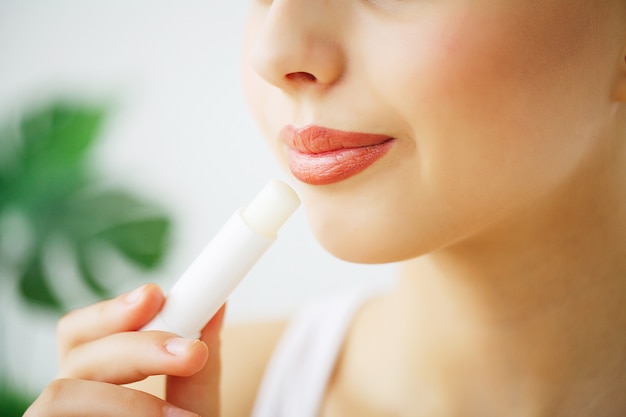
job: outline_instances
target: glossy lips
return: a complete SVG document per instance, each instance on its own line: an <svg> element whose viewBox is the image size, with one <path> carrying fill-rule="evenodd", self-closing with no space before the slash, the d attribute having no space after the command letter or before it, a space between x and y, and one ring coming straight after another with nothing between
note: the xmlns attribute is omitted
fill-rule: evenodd
<svg viewBox="0 0 626 417"><path fill-rule="evenodd" d="M286 144L288 149L287 156L289 167L294 176L300 181L313 185L324 185L338 182L360 173L386 154L392 145L393 139L387 136L375 134L342 131L313 125L297 128L290 124L281 130L281 140Z"/></svg>

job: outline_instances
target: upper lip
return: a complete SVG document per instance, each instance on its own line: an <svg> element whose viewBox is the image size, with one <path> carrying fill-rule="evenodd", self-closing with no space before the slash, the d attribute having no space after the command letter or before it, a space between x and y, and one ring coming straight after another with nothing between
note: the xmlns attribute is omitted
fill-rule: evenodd
<svg viewBox="0 0 626 417"><path fill-rule="evenodd" d="M299 128L292 125L287 125L281 130L280 135L281 140L288 146L293 149L302 153L313 154L317 154L351 148L363 147L377 145L385 142L393 138L386 135L338 130L315 125L309 125Z"/></svg>

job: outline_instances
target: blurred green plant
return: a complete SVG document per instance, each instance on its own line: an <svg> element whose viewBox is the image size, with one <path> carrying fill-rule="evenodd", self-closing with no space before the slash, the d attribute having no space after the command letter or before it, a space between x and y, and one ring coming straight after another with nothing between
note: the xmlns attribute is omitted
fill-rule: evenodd
<svg viewBox="0 0 626 417"><path fill-rule="evenodd" d="M27 408L31 404L32 400L25 395L14 388L5 380L0 380L0 415L4 417L18 417L22 416Z"/></svg>
<svg viewBox="0 0 626 417"><path fill-rule="evenodd" d="M99 298L110 296L110 289L98 278L93 253L104 246L115 250L132 265L145 269L155 269L166 254L170 225L170 221L160 208L125 190L104 188L92 167L93 146L102 130L108 112L106 107L91 104L56 101L0 125L0 271L10 272L0 275L0 279L16 279L22 299L33 305L44 307L53 313L61 313L65 308L62 298L50 283L56 278L50 271L50 259L55 243L61 241L70 253L81 278L91 293ZM3 388L1 404L11 404L6 398L19 398ZM0 377L0 387L10 387L7 383ZM0 416L11 415L0 406ZM18 404L23 404L23 400L16 400Z"/></svg>
<svg viewBox="0 0 626 417"><path fill-rule="evenodd" d="M27 301L59 311L64 307L61 300L51 289L45 263L46 247L59 237L69 244L74 252L83 280L98 297L109 296L108 290L95 278L87 251L96 243L105 244L114 248L134 265L147 269L155 268L165 255L170 221L157 207L126 191L102 189L90 167L89 151L100 133L106 114L104 107L56 102L23 116L15 126L7 125L0 130L0 265L18 273L20 292Z"/></svg>

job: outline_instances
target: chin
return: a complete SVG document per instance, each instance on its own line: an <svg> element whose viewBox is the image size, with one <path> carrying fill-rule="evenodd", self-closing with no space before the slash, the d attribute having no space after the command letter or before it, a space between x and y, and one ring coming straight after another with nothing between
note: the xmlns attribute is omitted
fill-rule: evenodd
<svg viewBox="0 0 626 417"><path fill-rule="evenodd" d="M326 242L320 240L320 243L326 251L335 257L344 261L359 264L366 264L371 265L386 264L401 261L404 259L397 259L388 255L384 249L374 247L362 248L364 247L355 248L348 245L337 244L337 242L333 242L332 244L325 244Z"/></svg>
<svg viewBox="0 0 626 417"><path fill-rule="evenodd" d="M454 232L450 227L450 215L442 210L440 201L420 185L419 179L411 179L415 172L412 166L407 168L398 163L392 165L388 162L371 168L367 171L347 180L322 187L300 184L298 189L309 225L318 242L327 252L344 261L365 264L379 264L399 262L418 257L443 247Z"/></svg>
<svg viewBox="0 0 626 417"><path fill-rule="evenodd" d="M379 222L370 222L362 223L340 220L335 215L333 219L323 215L319 219L314 216L308 216L313 233L322 247L332 255L347 262L363 264L382 264L398 262L420 256L428 251L426 247L420 247L422 242L410 242L403 238L397 239L398 235Z"/></svg>

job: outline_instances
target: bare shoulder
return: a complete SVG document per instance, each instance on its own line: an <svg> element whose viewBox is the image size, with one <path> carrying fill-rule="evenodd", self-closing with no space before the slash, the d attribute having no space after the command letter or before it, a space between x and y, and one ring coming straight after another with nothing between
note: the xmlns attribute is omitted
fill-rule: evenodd
<svg viewBox="0 0 626 417"><path fill-rule="evenodd" d="M250 416L259 385L261 381L267 364L277 343L286 327L287 320L228 325L223 329L222 338L222 417L246 417Z"/></svg>

